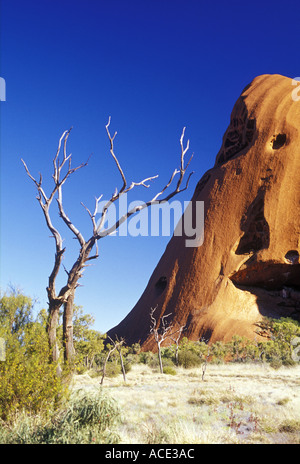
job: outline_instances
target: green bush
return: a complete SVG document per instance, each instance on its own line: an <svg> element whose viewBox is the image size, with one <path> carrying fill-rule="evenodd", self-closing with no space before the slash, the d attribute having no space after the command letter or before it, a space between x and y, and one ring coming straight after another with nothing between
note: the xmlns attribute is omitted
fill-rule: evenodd
<svg viewBox="0 0 300 464"><path fill-rule="evenodd" d="M41 411L45 413L52 411L58 404L68 393L68 387L64 380L64 376L57 376L57 366L49 361L50 357L50 352L46 332L42 326L38 323L28 323L23 330L12 334L6 333L6 360L0 363L0 418L7 420L17 412L23 410L31 414L36 414Z"/></svg>
<svg viewBox="0 0 300 464"><path fill-rule="evenodd" d="M149 359L147 364L148 364L151 369L155 369L159 368L159 359L157 354L152 354L154 355L150 358Z"/></svg>
<svg viewBox="0 0 300 464"><path fill-rule="evenodd" d="M124 367L125 373L126 373L130 372L132 368L133 362L131 359L127 359L127 357L124 361Z"/></svg>
<svg viewBox="0 0 300 464"><path fill-rule="evenodd" d="M186 368L186 369L200 366L201 362L202 362L200 358L195 352L186 350L184 350L179 352L178 358L178 362L179 366Z"/></svg>
<svg viewBox="0 0 300 464"><path fill-rule="evenodd" d="M120 374L121 374L121 366L115 362L107 362L105 372L105 376L111 378L115 377Z"/></svg>
<svg viewBox="0 0 300 464"><path fill-rule="evenodd" d="M139 355L139 362L143 364L149 365L150 363L154 358L154 357L156 358L158 357L153 354L155 353L149 352L140 352Z"/></svg>
<svg viewBox="0 0 300 464"><path fill-rule="evenodd" d="M272 359L270 362L270 367L271 367L276 370L280 368L283 364L281 359Z"/></svg>
<svg viewBox="0 0 300 464"><path fill-rule="evenodd" d="M174 367L170 366L166 366L164 367L163 368L163 373L169 375L176 375L177 373L176 369Z"/></svg>

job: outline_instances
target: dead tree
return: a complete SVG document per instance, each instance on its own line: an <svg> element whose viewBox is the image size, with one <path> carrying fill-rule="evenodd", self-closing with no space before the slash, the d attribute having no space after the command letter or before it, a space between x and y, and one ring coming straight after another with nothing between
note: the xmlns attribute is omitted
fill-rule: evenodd
<svg viewBox="0 0 300 464"><path fill-rule="evenodd" d="M208 362L210 355L210 346L208 344L208 340L206 340L202 337L200 341L206 344L207 348L206 354L204 355L204 359L202 359L203 361L201 366L202 370L202 381L204 381L204 377L205 375Z"/></svg>
<svg viewBox="0 0 300 464"><path fill-rule="evenodd" d="M160 372L163 373L163 369L161 353L161 347L163 342L168 339L173 339L176 334L182 333L183 327L175 329L173 324L167 324L167 318L172 314L170 313L161 317L160 323L156 320L154 316L154 312L156 311L157 307L153 308L155 309L151 308L150 315L151 320L150 333L153 334L155 340L157 345L158 351L158 355L160 368Z"/></svg>
<svg viewBox="0 0 300 464"><path fill-rule="evenodd" d="M71 361L74 355L73 342L73 308L75 293L79 285L78 281L82 277L85 267L89 265L89 261L97 259L99 255L98 250L98 241L103 238L115 232L129 217L150 206L166 202L179 193L187 189L192 172L189 175L186 184L182 187L184 176L193 156L185 165L185 155L189 148L189 140L184 148L183 141L185 129L184 127L180 140L181 152L179 169L175 169L165 187L150 200L130 209L122 216L109 229L104 229L104 225L107 215L110 206L135 187L140 186L150 188L149 182L159 177L156 175L137 182L132 182L128 184L124 173L114 151L114 142L117 132L112 136L109 131L110 117L106 129L110 144L110 153L122 178L122 186L119 191L116 187L114 193L99 212L99 205L102 195L95 198L94 210L92 212L83 204L91 220L92 226L92 232L89 238L85 239L80 231L66 213L63 206L62 187L71 175L87 165L88 161L75 167L71 167L72 155L67 153L67 142L71 129L63 133L59 141L57 152L53 160L53 176L54 185L50 194L46 194L42 184L42 177L40 173L38 180L31 174L26 164L22 159L26 172L35 185L37 192L37 199L42 210L48 228L55 242L55 256L53 268L48 280L47 292L49 317L48 318L47 329L53 361L57 361L59 355L57 346L56 333L60 308L64 306L63 317L63 336L64 356L65 360ZM59 216L77 240L79 247L78 256L70 270L66 270L67 276L65 285L56 291L56 279L61 268L63 257L66 249L63 245L63 239L58 229L53 225L50 214L50 207L54 199L57 201ZM175 188L169 193L165 193L178 173L179 175ZM99 214L99 219L96 223L96 214Z"/></svg>
<svg viewBox="0 0 300 464"><path fill-rule="evenodd" d="M125 341L122 337L121 340L118 340L118 337L116 343L116 348L119 354L121 368L124 381L126 384L126 373L124 364L123 360L122 351L122 346Z"/></svg>
<svg viewBox="0 0 300 464"><path fill-rule="evenodd" d="M180 326L178 330L174 335L170 336L170 339L174 342L175 346L175 363L177 367L179 363L179 344L182 333L185 327L185 324L184 326Z"/></svg>
<svg viewBox="0 0 300 464"><path fill-rule="evenodd" d="M118 351L120 359L122 372L124 380L125 383L126 381L126 376L125 371L122 354L121 351L122 350L122 346L124 343L124 339L119 340L118 337L115 342L110 336L107 336L112 343L112 344L109 348L108 353L105 359L103 367L102 376L100 383L102 386L106 372L106 366L112 353L116 350Z"/></svg>

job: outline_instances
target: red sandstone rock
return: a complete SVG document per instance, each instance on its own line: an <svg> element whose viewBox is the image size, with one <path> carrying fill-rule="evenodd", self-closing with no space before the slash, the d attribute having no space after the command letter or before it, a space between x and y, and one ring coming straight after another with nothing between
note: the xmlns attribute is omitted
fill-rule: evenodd
<svg viewBox="0 0 300 464"><path fill-rule="evenodd" d="M300 319L300 265L299 261L300 239L300 102L292 100L292 79L277 75L263 75L256 78L246 87L234 106L229 126L224 135L222 146L216 158L215 166L204 174L197 186L191 202L204 201L205 211L205 232L203 245L197 248L185 247L185 237L172 237L145 290L137 304L119 325L109 331L110 336L118 335L126 338L127 345L139 341L145 349L152 349L155 343L150 335L150 309L157 306L156 316L172 313L170 318L175 326L186 325L184 335L193 340L203 337L212 341L230 339L235 334L256 338L257 323L264 316L274 317L291 316Z"/></svg>

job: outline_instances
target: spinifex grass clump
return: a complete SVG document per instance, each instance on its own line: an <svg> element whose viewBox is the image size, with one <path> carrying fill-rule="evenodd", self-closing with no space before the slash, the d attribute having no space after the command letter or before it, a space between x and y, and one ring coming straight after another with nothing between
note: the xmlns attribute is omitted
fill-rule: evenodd
<svg viewBox="0 0 300 464"><path fill-rule="evenodd" d="M84 394L80 392L74 395L68 402L66 408L55 414L52 418L48 419L40 415L32 417L20 414L10 426L7 424L0 424L0 441L4 444L67 444L118 443L119 437L114 428L120 418L120 411L115 401L101 392L93 394L91 393Z"/></svg>
<svg viewBox="0 0 300 464"><path fill-rule="evenodd" d="M54 421L54 425L50 431L49 437L47 434L47 429L45 439L50 443L76 444L85 443L117 443L119 439L117 435L113 430L120 417L120 411L115 401L109 397L104 395L101 391L96 394L84 394L79 391L68 404L67 410L63 411L57 421Z"/></svg>
<svg viewBox="0 0 300 464"><path fill-rule="evenodd" d="M94 394L87 394L79 391L70 402L67 409L63 415L62 413L62 422L66 424L78 424L79 427L96 426L103 432L108 427L112 425L116 418L118 413L118 408L114 400L101 392Z"/></svg>

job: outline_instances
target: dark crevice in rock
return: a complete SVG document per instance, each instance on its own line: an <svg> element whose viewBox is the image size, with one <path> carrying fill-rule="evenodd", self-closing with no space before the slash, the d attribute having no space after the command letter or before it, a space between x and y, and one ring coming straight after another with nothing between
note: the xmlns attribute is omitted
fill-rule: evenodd
<svg viewBox="0 0 300 464"><path fill-rule="evenodd" d="M270 290L281 288L284 286L290 286L300 289L300 264L293 265L281 263L276 263L271 261L269 262L261 262L245 263L242 268L229 277L235 285L254 286Z"/></svg>
<svg viewBox="0 0 300 464"><path fill-rule="evenodd" d="M255 199L249 207L241 222L241 229L244 233L240 241L236 251L238 255L256 252L269 246L269 227L264 215L264 190L261 189Z"/></svg>
<svg viewBox="0 0 300 464"><path fill-rule="evenodd" d="M286 142L286 134L281 134L281 133L276 136L275 135L272 141L272 148L274 149L278 149L282 147Z"/></svg>
<svg viewBox="0 0 300 464"><path fill-rule="evenodd" d="M299 262L299 252L296 250L291 250L287 252L285 256L285 260L290 264L298 264Z"/></svg>

